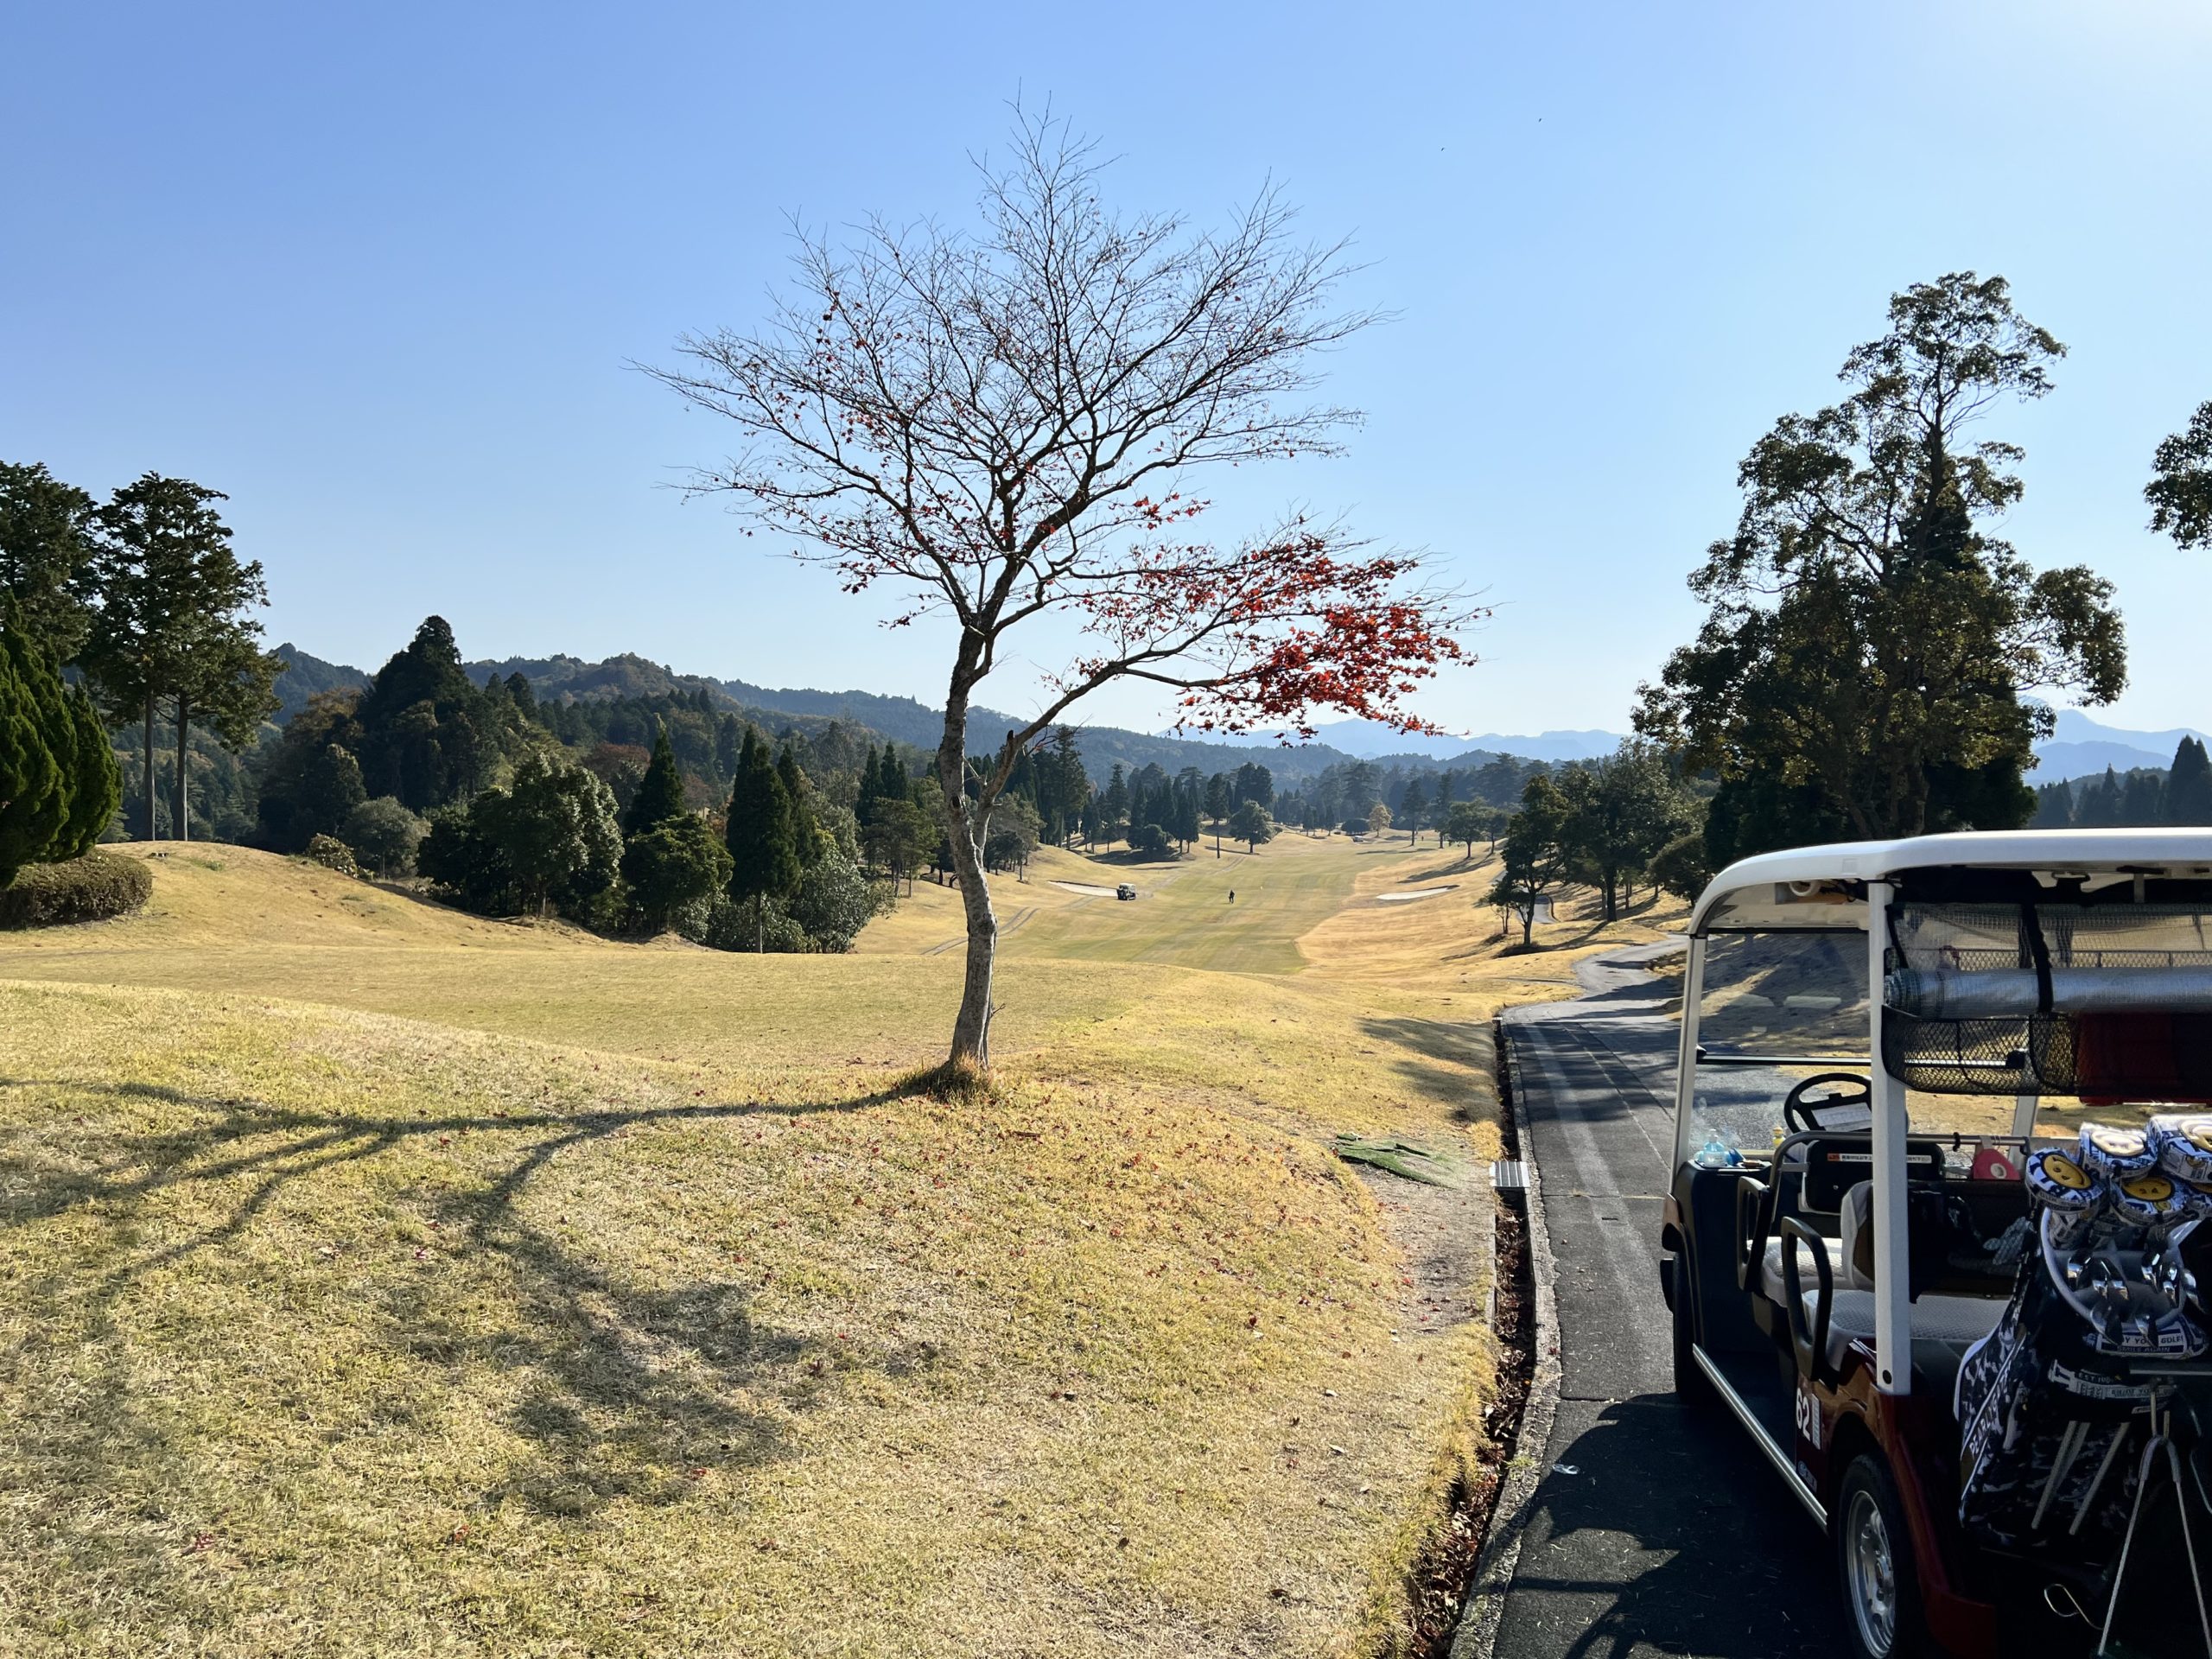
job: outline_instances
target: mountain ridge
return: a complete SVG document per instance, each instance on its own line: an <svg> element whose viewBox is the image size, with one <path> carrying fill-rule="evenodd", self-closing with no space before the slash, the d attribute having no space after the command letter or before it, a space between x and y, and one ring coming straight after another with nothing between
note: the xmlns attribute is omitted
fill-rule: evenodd
<svg viewBox="0 0 2212 1659"><path fill-rule="evenodd" d="M1086 766L1102 778L1116 761L1129 770L1156 763L1172 772L1193 765L1211 772L1249 762L1264 765L1284 784L1316 777L1329 766L1358 760L1382 766L1476 768L1502 756L1558 764L1609 753L1622 739L1609 731L1556 729L1533 734L1427 735L1400 733L1377 721L1350 719L1319 724L1312 741L1285 745L1244 734L1150 733L1116 727L1074 725ZM632 652L594 662L559 652L550 657L474 660L463 665L477 683L520 671L540 697L649 696L703 690L748 717L845 720L895 742L933 751L938 738L942 714L916 698L865 691L768 687L745 681L683 673ZM2149 731L2108 726L2076 709L2060 709L2052 737L2039 744L2030 782L2045 783L2141 767L2166 768L2182 737L2208 738L2194 727ZM296 715L315 692L364 688L371 677L362 670L317 658L288 640L275 650L290 666L277 680L280 721ZM971 740L980 747L995 747L998 737L1027 720L979 706L970 713Z"/></svg>

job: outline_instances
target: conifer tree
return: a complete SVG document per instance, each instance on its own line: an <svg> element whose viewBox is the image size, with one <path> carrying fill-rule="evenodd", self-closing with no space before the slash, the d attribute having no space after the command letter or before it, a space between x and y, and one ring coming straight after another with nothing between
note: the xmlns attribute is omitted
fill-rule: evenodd
<svg viewBox="0 0 2212 1659"><path fill-rule="evenodd" d="M798 766L788 741L779 747L775 769L786 793L790 812L794 853L802 867L810 867L820 852L820 839L816 831L816 818L809 799L807 783Z"/></svg>
<svg viewBox="0 0 2212 1659"><path fill-rule="evenodd" d="M1422 818L1427 810L1428 804L1426 789L1417 776L1407 784L1402 797L1401 812L1409 833L1409 841L1417 841Z"/></svg>
<svg viewBox="0 0 2212 1659"><path fill-rule="evenodd" d="M658 723L650 760L623 822L625 839L632 841L684 813L683 778L664 721Z"/></svg>
<svg viewBox="0 0 2212 1659"><path fill-rule="evenodd" d="M48 860L69 819L75 732L59 696L58 679L13 617L0 624L0 888L10 885L22 865Z"/></svg>
<svg viewBox="0 0 2212 1659"><path fill-rule="evenodd" d="M2167 822L2178 825L2212 826L2212 760L2202 741L2184 736L2177 745L2168 781L2164 804Z"/></svg>
<svg viewBox="0 0 2212 1659"><path fill-rule="evenodd" d="M787 896L796 887L801 872L794 841L791 802L785 787L760 735L748 727L743 741L728 808L726 842L733 861L729 889L732 898L753 904L757 950L765 950L765 902L769 899Z"/></svg>

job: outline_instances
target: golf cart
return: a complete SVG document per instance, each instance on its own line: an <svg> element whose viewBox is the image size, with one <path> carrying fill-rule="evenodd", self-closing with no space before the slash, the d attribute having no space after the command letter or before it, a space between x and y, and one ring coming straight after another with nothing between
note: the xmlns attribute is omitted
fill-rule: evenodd
<svg viewBox="0 0 2212 1659"><path fill-rule="evenodd" d="M2212 1654L2212 830L1961 833L1790 850L1738 861L1713 880L1691 912L1670 1184L1660 1241L1680 1396L1740 1425L1833 1543L1853 1649L1878 1659L1929 1651Z"/></svg>

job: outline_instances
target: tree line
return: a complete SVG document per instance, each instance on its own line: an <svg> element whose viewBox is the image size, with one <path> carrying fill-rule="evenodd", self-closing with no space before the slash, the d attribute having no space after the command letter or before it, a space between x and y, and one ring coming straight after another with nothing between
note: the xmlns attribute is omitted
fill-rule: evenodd
<svg viewBox="0 0 2212 1659"><path fill-rule="evenodd" d="M2037 787L2036 811L2030 826L2037 829L2177 826L2212 826L2212 760L2202 741L2186 735L2180 740L2170 768L2139 767L2122 774L2109 765L2101 777L2074 779Z"/></svg>

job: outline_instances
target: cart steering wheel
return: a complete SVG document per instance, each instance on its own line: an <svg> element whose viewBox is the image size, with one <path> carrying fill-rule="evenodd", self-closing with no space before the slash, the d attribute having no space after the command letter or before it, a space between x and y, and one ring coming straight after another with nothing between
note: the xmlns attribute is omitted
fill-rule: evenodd
<svg viewBox="0 0 2212 1659"><path fill-rule="evenodd" d="M1792 1131L1817 1132L1823 1127L1811 1119L1813 1107L1871 1104L1871 1084L1865 1076L1853 1072L1833 1071L1805 1078L1792 1087L1782 1108L1785 1124ZM1829 1084L1849 1085L1846 1090L1813 1101L1806 1098L1815 1089Z"/></svg>

